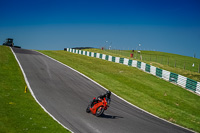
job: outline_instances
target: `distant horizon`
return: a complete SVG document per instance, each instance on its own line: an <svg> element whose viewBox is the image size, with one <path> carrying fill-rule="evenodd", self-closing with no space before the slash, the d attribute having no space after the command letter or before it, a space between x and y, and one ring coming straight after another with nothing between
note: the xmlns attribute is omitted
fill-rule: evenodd
<svg viewBox="0 0 200 133"><path fill-rule="evenodd" d="M177 54L175 53L165 52L161 51L151 50L147 50L137 49L139 50L131 49L125 49L123 50L129 51L133 50L138 51L151 51L160 52L172 54ZM100 48L94 47L86 48L83 47L83 51L85 49L102 49ZM192 56L187 56L189 57L200 59L200 58L196 57L196 56L195 54L195 58L194 55ZM41 49L27 49L30 50L43 50ZM68 47L63 47L65 48L61 49L56 49L59 50L63 50ZM122 50L120 49L109 49L112 50ZM178 54L176 55L186 56L188 55L184 55ZM70 48L80 48L78 47L69 47ZM14 46L18 46L20 45L16 45ZM24 49L26 48L21 48ZM49 49L44 49L47 50ZM52 51L54 51L53 49ZM2 46L3 46L3 45L2 44ZM86 47L87 47L87 46L86 45ZM105 50L105 49L104 48L104 50ZM107 48L107 50L108 50L108 49ZM56 50L55 49L55 51L56 51Z"/></svg>

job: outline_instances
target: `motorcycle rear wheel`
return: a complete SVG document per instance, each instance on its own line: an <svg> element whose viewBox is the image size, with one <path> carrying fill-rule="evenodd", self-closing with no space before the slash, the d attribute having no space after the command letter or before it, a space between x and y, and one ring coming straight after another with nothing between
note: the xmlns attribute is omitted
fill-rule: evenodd
<svg viewBox="0 0 200 133"><path fill-rule="evenodd" d="M102 107L98 107L96 111L96 114L94 114L98 117L102 115L104 111L104 108Z"/></svg>

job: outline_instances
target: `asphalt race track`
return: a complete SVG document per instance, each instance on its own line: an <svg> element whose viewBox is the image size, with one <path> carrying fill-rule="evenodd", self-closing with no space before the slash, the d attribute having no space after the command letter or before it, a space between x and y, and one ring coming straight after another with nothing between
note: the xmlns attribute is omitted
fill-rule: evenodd
<svg viewBox="0 0 200 133"><path fill-rule="evenodd" d="M105 93L105 90L83 76L67 67L37 52L28 50L13 48L13 52L14 51L26 75L33 92L34 92L35 96L42 106L51 114L61 123L71 130L76 133L177 133L192 132L164 121L150 115L130 105L117 97L113 95L111 97L112 101L110 106L107 111L105 111L103 117L97 117L91 114L86 113L86 108L90 100L95 96Z"/></svg>

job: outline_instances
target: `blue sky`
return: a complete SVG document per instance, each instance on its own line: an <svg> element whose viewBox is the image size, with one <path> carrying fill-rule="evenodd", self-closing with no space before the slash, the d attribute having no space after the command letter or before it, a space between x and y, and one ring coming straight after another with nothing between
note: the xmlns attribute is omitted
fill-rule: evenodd
<svg viewBox="0 0 200 133"><path fill-rule="evenodd" d="M94 47L110 46L116 49L130 49L153 50L191 56L195 53L198 58L200 58L200 0L0 0L0 44L2 44L6 38L10 37L14 39L15 44L27 49L52 50L62 50L67 47L89 46ZM140 48L137 44L141 44Z"/></svg>

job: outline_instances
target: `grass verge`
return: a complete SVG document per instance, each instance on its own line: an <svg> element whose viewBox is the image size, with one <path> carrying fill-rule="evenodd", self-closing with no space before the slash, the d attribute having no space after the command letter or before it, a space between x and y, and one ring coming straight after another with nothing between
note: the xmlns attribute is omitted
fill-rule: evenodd
<svg viewBox="0 0 200 133"><path fill-rule="evenodd" d="M198 73L198 71L200 63L200 59L191 57L174 54L162 52L154 51L141 51L141 54L138 54L136 50L134 53L134 58L130 58L130 53L133 53L129 50L109 50L91 49L84 49L84 51L88 51L92 52L101 53L114 56L117 57L121 57L125 58L134 59L136 58L138 60L146 63L159 68L182 75L189 78L200 82L200 73ZM140 55L142 55L142 59L141 61ZM194 67L193 65L194 63Z"/></svg>
<svg viewBox="0 0 200 133"><path fill-rule="evenodd" d="M16 60L15 59L9 47L1 46L0 47L0 104L0 132L3 133L20 133L27 132L31 133L40 132L44 133L55 132L69 132L49 116L36 102L32 96L29 92L25 93L24 94L25 85L26 85L21 71Z"/></svg>
<svg viewBox="0 0 200 133"><path fill-rule="evenodd" d="M39 51L55 59L60 61L69 66L79 71L102 85L118 95L123 98L135 105L149 112L167 120L180 125L196 131L200 133L200 97L182 88L149 74L132 67L103 60L85 56L77 54L70 53L65 51Z"/></svg>

